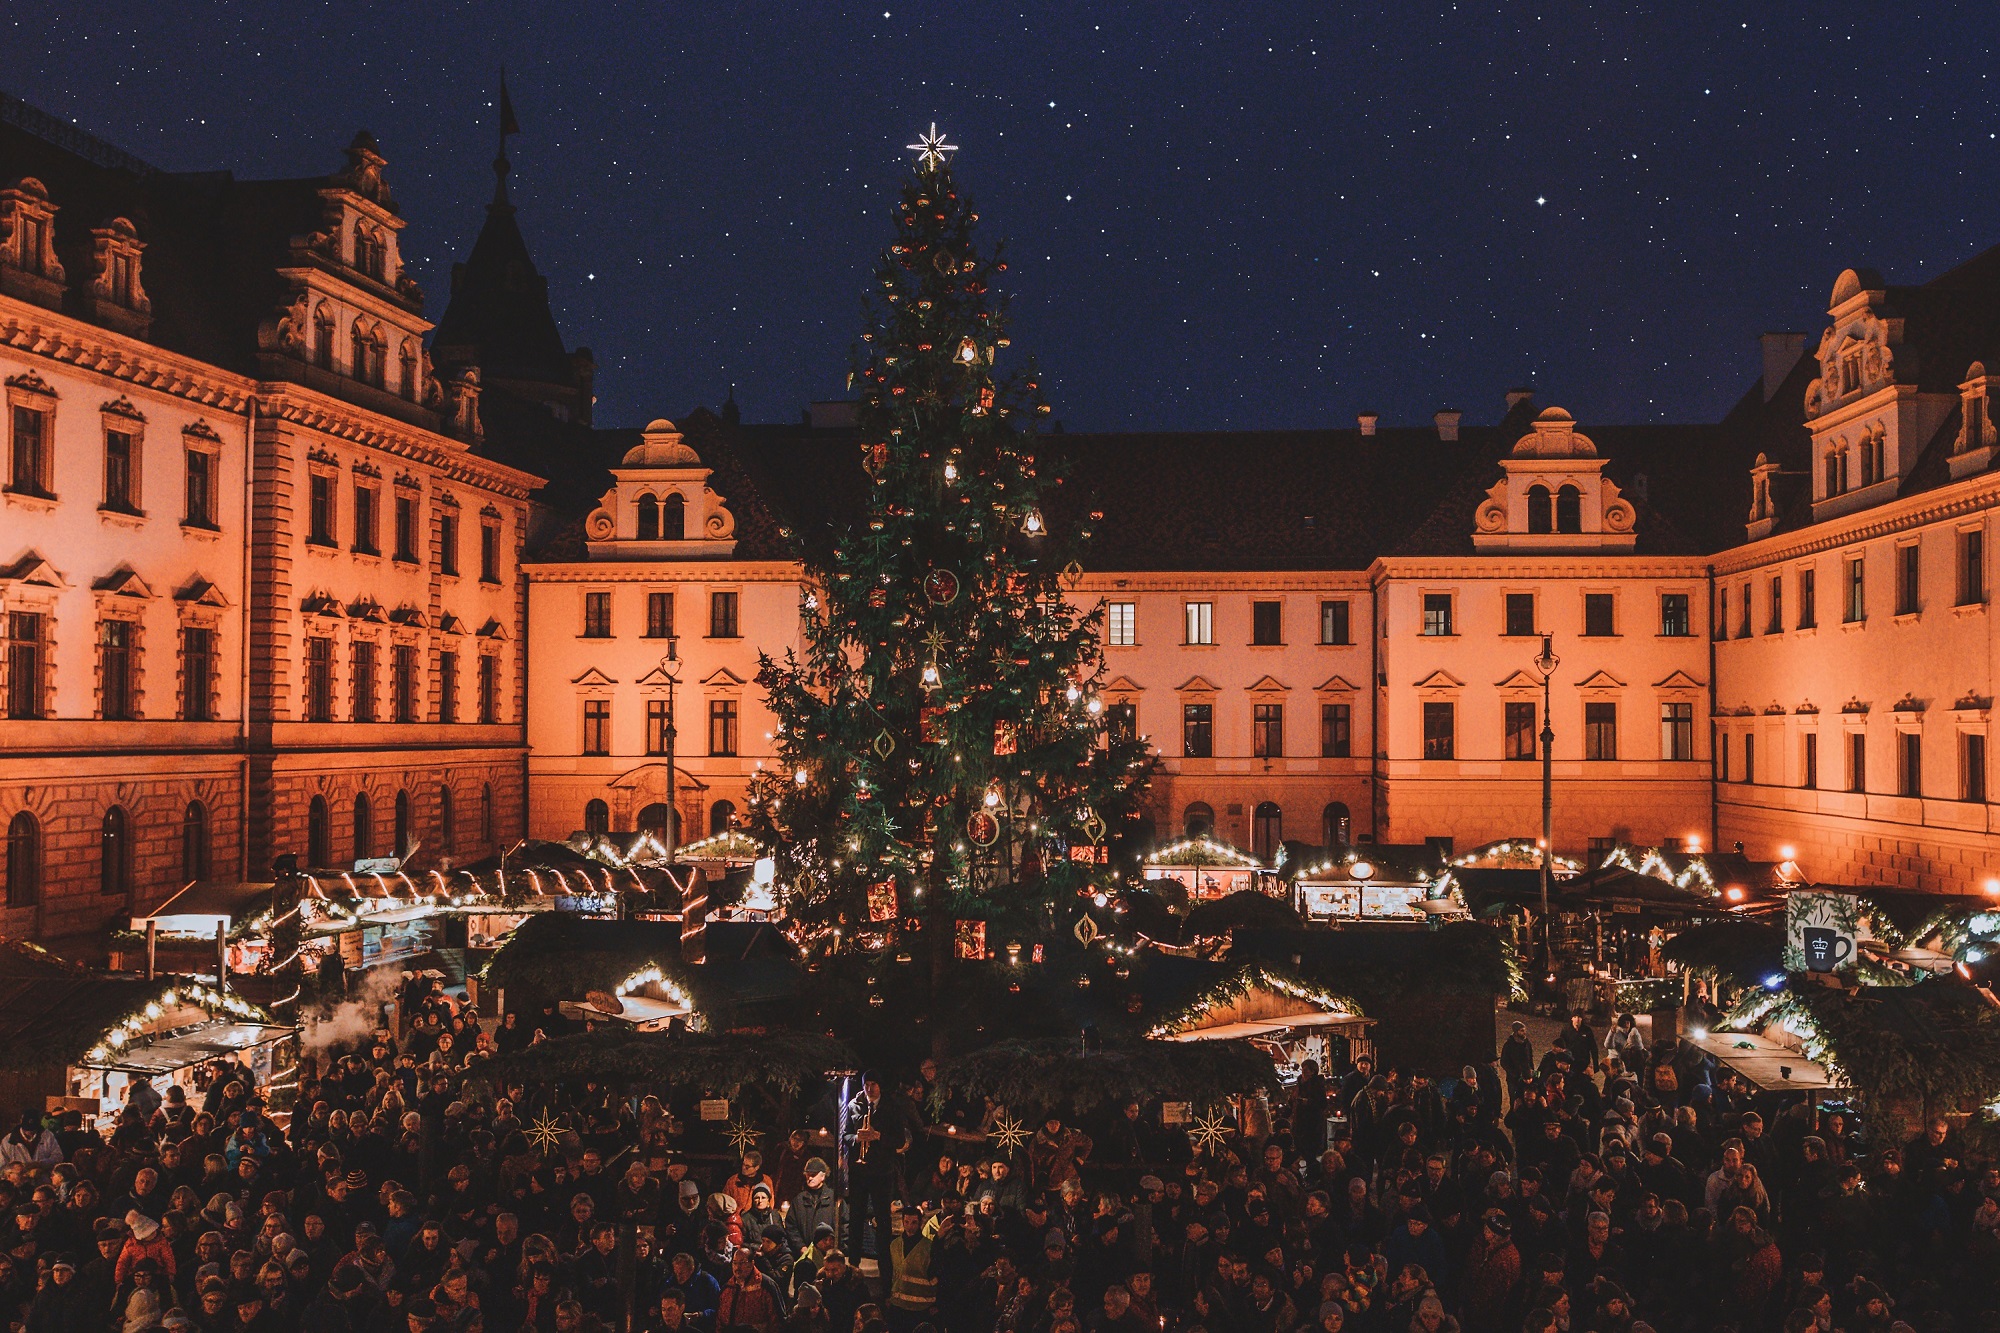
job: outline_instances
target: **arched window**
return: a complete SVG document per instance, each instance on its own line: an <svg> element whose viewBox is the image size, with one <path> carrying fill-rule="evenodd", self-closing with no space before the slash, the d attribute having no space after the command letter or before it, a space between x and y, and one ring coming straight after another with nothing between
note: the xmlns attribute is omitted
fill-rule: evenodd
<svg viewBox="0 0 2000 1333"><path fill-rule="evenodd" d="M206 879L209 874L209 842L208 813L204 804L198 800L188 803L184 811L181 835L182 883L186 884Z"/></svg>
<svg viewBox="0 0 2000 1333"><path fill-rule="evenodd" d="M108 808L102 819L100 835L100 892L107 896L129 896L132 885L132 853L129 816L121 805Z"/></svg>
<svg viewBox="0 0 2000 1333"><path fill-rule="evenodd" d="M349 372L352 377L363 380L367 379L367 369L369 362L369 338L365 326L358 318L350 327L350 351Z"/></svg>
<svg viewBox="0 0 2000 1333"><path fill-rule="evenodd" d="M336 328L334 317L323 302L315 311L313 356L316 364L323 369L330 370L334 369Z"/></svg>
<svg viewBox="0 0 2000 1333"><path fill-rule="evenodd" d="M641 541L659 540L660 508L658 500L652 494L644 494L639 497L637 504L637 539Z"/></svg>
<svg viewBox="0 0 2000 1333"><path fill-rule="evenodd" d="M736 812L733 802L722 798L712 804L709 814L709 832L711 836L725 832L732 826Z"/></svg>
<svg viewBox="0 0 2000 1333"><path fill-rule="evenodd" d="M680 841L677 815L665 803L654 803L646 806L640 811L638 818L638 830L666 840L671 829L673 845L678 846Z"/></svg>
<svg viewBox="0 0 2000 1333"><path fill-rule="evenodd" d="M439 820L440 848L443 855L450 856L455 854L457 842L455 823L455 809L453 793L449 785L441 785L439 789Z"/></svg>
<svg viewBox="0 0 2000 1333"><path fill-rule="evenodd" d="M1255 809L1252 830L1252 850L1254 855L1268 863L1276 854L1282 842L1282 809L1276 803L1267 801L1259 804Z"/></svg>
<svg viewBox="0 0 2000 1333"><path fill-rule="evenodd" d="M400 393L408 401L418 401L421 396L421 364L414 341L405 340L399 353L400 369Z"/></svg>
<svg viewBox="0 0 2000 1333"><path fill-rule="evenodd" d="M660 504L660 539L670 541L685 540L685 501L682 496L675 494L665 497Z"/></svg>
<svg viewBox="0 0 2000 1333"><path fill-rule="evenodd" d="M407 791L399 790L395 798L394 813L394 836L393 853L400 859L408 856L412 849L411 803Z"/></svg>
<svg viewBox="0 0 2000 1333"><path fill-rule="evenodd" d="M1213 810L1207 803L1195 802L1185 807L1183 822L1184 836L1188 838L1206 837L1213 832L1215 820Z"/></svg>
<svg viewBox="0 0 2000 1333"><path fill-rule="evenodd" d="M493 791L490 783L482 784L480 817L482 843L490 850L496 841L496 824Z"/></svg>
<svg viewBox="0 0 2000 1333"><path fill-rule="evenodd" d="M307 859L312 868L327 868L331 865L330 821L328 803L323 795L315 795L309 804L307 836L308 840Z"/></svg>
<svg viewBox="0 0 2000 1333"><path fill-rule="evenodd" d="M366 792L356 795L353 807L353 860L358 861L372 858L374 854L372 805Z"/></svg>
<svg viewBox="0 0 2000 1333"><path fill-rule="evenodd" d="M27 907L39 904L41 887L41 831L36 817L25 810L15 814L9 823L6 858L6 905L10 907Z"/></svg>
<svg viewBox="0 0 2000 1333"><path fill-rule="evenodd" d="M1351 818L1348 806L1341 802L1332 802L1325 806L1323 813L1323 840L1325 848L1329 850L1348 845L1351 841Z"/></svg>
<svg viewBox="0 0 2000 1333"><path fill-rule="evenodd" d="M1556 533L1581 533L1581 495L1579 489L1573 485L1564 484L1557 492L1555 502Z"/></svg>
<svg viewBox="0 0 2000 1333"><path fill-rule="evenodd" d="M1553 512L1551 491L1544 485L1538 483L1529 487L1527 494L1527 514L1528 532L1532 534L1545 534L1553 531Z"/></svg>
<svg viewBox="0 0 2000 1333"><path fill-rule="evenodd" d="M585 805L583 817L583 831L590 835L602 835L609 831L610 815L608 805L603 799L592 799Z"/></svg>

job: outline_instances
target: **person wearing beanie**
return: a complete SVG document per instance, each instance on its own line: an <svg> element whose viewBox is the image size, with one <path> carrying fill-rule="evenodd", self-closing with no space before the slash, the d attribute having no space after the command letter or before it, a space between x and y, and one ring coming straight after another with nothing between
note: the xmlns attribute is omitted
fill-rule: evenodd
<svg viewBox="0 0 2000 1333"><path fill-rule="evenodd" d="M815 1156L806 1160L803 1167L805 1185L790 1201L785 1220L788 1243L795 1252L804 1253L811 1243L816 1228L822 1225L833 1227L837 1238L841 1228L840 1206L831 1182L827 1163L823 1158Z"/></svg>
<svg viewBox="0 0 2000 1333"><path fill-rule="evenodd" d="M117 1261L114 1280L121 1289L128 1285L138 1263L148 1260L153 1261L169 1284L176 1275L176 1262L173 1247L159 1221L134 1209L126 1214L125 1221L127 1235Z"/></svg>

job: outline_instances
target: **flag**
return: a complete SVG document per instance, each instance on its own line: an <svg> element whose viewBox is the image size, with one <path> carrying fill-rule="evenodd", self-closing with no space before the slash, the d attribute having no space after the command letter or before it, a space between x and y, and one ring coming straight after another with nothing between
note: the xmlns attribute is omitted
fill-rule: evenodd
<svg viewBox="0 0 2000 1333"><path fill-rule="evenodd" d="M499 109L500 117L500 132L503 136L521 133L507 88L503 71L501 81Z"/></svg>

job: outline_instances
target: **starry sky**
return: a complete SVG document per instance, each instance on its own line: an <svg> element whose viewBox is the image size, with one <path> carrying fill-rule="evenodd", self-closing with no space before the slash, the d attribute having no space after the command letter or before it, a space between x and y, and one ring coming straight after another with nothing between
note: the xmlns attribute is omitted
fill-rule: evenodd
<svg viewBox="0 0 2000 1333"><path fill-rule="evenodd" d="M381 140L434 319L491 194L498 71L504 65L523 133L511 141L512 191L566 338L597 355L600 424L634 423L735 394L747 420L793 420L808 400L841 397L869 264L892 232L888 211L916 135L934 121L961 150L955 166L990 235L1008 240L1017 351L1036 355L1058 416L1070 430L1274 428L1348 424L1361 408L1413 423L1448 405L1490 422L1510 385L1529 384L1584 422L1714 420L1756 379L1761 331L1817 330L1839 269L1872 264L1895 281L1922 280L2000 241L2000 127L1989 35L1975 8L1867 3L1337 3L825 0L522 3L98 0L0 9L9 56L0 86L169 170L229 169L244 177L322 174L363 125Z"/></svg>

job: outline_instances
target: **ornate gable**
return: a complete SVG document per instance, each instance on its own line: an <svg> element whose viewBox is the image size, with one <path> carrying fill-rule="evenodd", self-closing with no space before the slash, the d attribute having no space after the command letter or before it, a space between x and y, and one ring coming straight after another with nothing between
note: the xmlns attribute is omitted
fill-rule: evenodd
<svg viewBox="0 0 2000 1333"><path fill-rule="evenodd" d="M641 443L629 450L613 472L614 484L585 522L587 547L593 557L623 559L726 559L735 552L734 517L708 482L712 474L672 422L663 418L651 422L642 433Z"/></svg>
<svg viewBox="0 0 2000 1333"><path fill-rule="evenodd" d="M1604 464L1593 441L1575 430L1572 417L1558 406L1544 410L1501 463L1504 474L1475 513L1475 549L1533 552L1554 551L1630 551L1636 544L1636 510L1603 471Z"/></svg>

